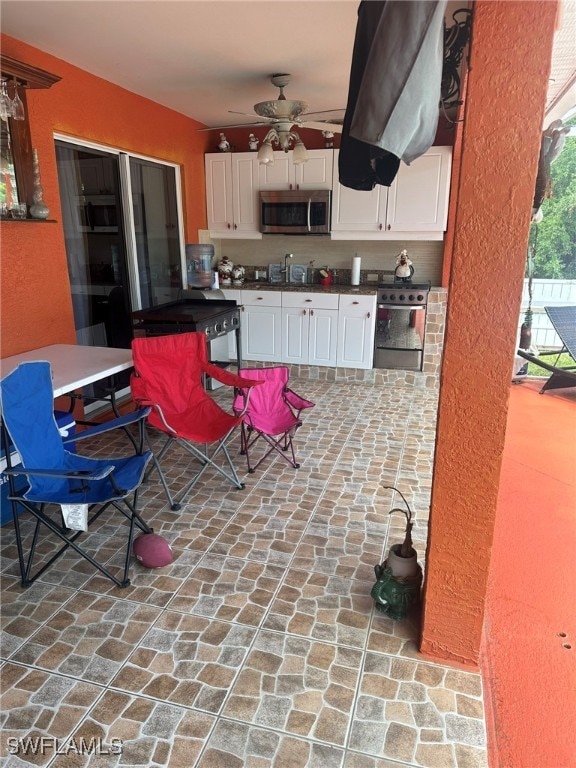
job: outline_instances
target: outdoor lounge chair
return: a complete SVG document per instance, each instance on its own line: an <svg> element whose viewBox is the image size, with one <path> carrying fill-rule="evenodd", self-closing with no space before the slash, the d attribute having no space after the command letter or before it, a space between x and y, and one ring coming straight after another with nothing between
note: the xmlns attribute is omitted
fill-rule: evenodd
<svg viewBox="0 0 576 768"><path fill-rule="evenodd" d="M0 382L2 413L2 441L5 448L11 441L22 463L13 466L10 456L11 450L6 450L7 467L4 473L8 478L9 488L8 498L12 506L22 586L28 586L41 576L70 547L121 588L129 585L129 568L132 556L131 548L136 527L147 534L153 530L143 521L136 509L137 493L152 454L144 451L144 421L149 409L132 413L88 430L62 438L54 416L52 377L49 362L23 362ZM91 553L77 541L107 508L112 508L127 518L128 524L119 528L124 542L124 562L121 578L114 575L109 566L98 560L98 553ZM139 452L126 457L90 458L66 450L66 444L76 444L83 439L137 423L141 426ZM43 525L61 540L61 547L33 572L34 560ZM25 509L36 519L34 532L27 534L18 514Z"/></svg>
<svg viewBox="0 0 576 768"><path fill-rule="evenodd" d="M553 326L563 345L561 349L548 352L540 352L537 356L523 350L518 350L517 355L549 371L551 375L540 390L540 394L551 389L567 388L576 386L576 306L557 306L544 308ZM556 364L560 356L565 353L569 354L574 364L566 368L560 368ZM547 362L543 357L549 357L553 362Z"/></svg>
<svg viewBox="0 0 576 768"><path fill-rule="evenodd" d="M262 385L253 391L248 402L246 390L238 389L233 406L235 412L242 416L241 441L241 453L247 456L248 473L253 473L270 454L274 451L295 468L299 468L295 454L293 439L297 429L302 425L300 415L303 410L313 407L314 403L301 397L288 387L289 370L286 366L240 369L240 375L261 381ZM251 459L253 446L260 440L266 444L264 452L254 464Z"/></svg>
<svg viewBox="0 0 576 768"><path fill-rule="evenodd" d="M131 342L135 371L131 378L132 397L141 406L151 406L147 424L166 435L164 444L153 460L172 509L178 510L205 471L211 467L239 489L245 488L238 476L227 447L242 419L241 414L229 413L222 409L206 391L204 385L205 376L209 376L226 385L250 389L259 382L243 378L208 362L206 337L203 333L192 332L163 336L136 338ZM199 461L199 468L181 491L177 503L170 492L161 464L169 448L176 443Z"/></svg>

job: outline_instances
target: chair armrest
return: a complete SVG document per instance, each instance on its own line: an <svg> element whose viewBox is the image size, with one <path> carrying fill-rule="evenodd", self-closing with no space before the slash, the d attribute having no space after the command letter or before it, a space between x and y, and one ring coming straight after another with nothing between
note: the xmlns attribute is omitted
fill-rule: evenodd
<svg viewBox="0 0 576 768"><path fill-rule="evenodd" d="M102 423L84 431L72 434L63 438L64 445L70 442L74 442L113 430L123 428L131 424L139 422L146 418L150 412L151 407L145 407L110 421Z"/></svg>
<svg viewBox="0 0 576 768"><path fill-rule="evenodd" d="M221 383L230 386L238 388L249 388L257 385L263 383L263 382L257 380L247 379L232 373L211 363L206 363L203 367L203 371L207 374Z"/></svg>
<svg viewBox="0 0 576 768"><path fill-rule="evenodd" d="M301 397L291 389L287 388L284 392L285 398L289 405L294 408L299 412L304 409L313 407L316 405L313 402Z"/></svg>
<svg viewBox="0 0 576 768"><path fill-rule="evenodd" d="M66 479L101 480L111 474L114 470L114 465L106 465L97 472L93 472L89 470L76 470L72 471L49 469L35 469L25 468L21 466L15 468L5 469L1 474L14 476L21 475L42 476Z"/></svg>

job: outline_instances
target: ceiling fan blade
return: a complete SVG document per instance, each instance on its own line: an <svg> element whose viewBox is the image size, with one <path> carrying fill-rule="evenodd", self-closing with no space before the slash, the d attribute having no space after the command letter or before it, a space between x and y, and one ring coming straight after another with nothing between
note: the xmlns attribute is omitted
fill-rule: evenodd
<svg viewBox="0 0 576 768"><path fill-rule="evenodd" d="M336 122L340 119L343 119L343 115L345 111L345 108L340 108L336 109L324 110L320 111L308 112L302 114L301 117L306 117L324 114L328 114L343 113L341 118L335 116L334 119Z"/></svg>
<svg viewBox="0 0 576 768"><path fill-rule="evenodd" d="M343 127L341 124L328 122L316 121L304 121L298 125L303 128L310 129L314 129L324 131L330 131L333 133L342 133Z"/></svg>
<svg viewBox="0 0 576 768"><path fill-rule="evenodd" d="M228 110L228 113L233 114L244 115L249 117L254 118L254 113L246 113L238 111L230 110ZM268 118L264 118L262 119L266 119Z"/></svg>
<svg viewBox="0 0 576 768"><path fill-rule="evenodd" d="M198 132L213 131L227 129L231 128L256 127L268 126L271 124L268 122L264 122L261 121L257 122L237 124L233 124L217 126L199 129L197 129Z"/></svg>

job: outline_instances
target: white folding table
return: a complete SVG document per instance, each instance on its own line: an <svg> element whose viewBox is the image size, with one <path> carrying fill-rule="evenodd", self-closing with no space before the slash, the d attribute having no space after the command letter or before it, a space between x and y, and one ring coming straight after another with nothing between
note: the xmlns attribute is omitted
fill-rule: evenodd
<svg viewBox="0 0 576 768"><path fill-rule="evenodd" d="M51 366L53 378L54 397L68 394L80 388L109 377L133 367L132 353L130 349L125 349L67 344L54 344L5 358L0 359L0 378L4 377L21 363L31 361L48 361Z"/></svg>

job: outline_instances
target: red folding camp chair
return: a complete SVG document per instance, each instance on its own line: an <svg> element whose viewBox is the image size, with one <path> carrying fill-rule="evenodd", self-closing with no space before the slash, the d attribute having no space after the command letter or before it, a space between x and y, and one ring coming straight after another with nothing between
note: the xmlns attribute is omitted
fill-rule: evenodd
<svg viewBox="0 0 576 768"><path fill-rule="evenodd" d="M299 468L294 451L293 438L297 429L302 425L300 414L304 410L312 407L316 404L303 398L288 387L289 369L285 365L276 367L241 369L239 374L248 378L263 383L250 393L242 389L237 391L233 406L234 411L242 418L241 439L241 453L246 455L249 473L253 473L274 450L295 468ZM255 464L251 464L251 449L261 439L268 444L264 452Z"/></svg>
<svg viewBox="0 0 576 768"><path fill-rule="evenodd" d="M172 509L177 510L208 467L212 467L240 490L245 487L239 479L227 448L235 430L242 423L242 414L227 413L205 391L203 378L207 375L226 385L242 388L249 393L252 386L258 382L242 378L213 364L208 361L206 336L202 333L192 332L183 334L133 339L132 350L135 371L131 378L132 397L139 405L145 403L153 408L148 417L148 424L167 435L165 443L153 460ZM181 492L178 502L171 496L161 465L162 459L175 442L200 461L200 468ZM214 462L218 456L222 463ZM208 444L213 446L209 453Z"/></svg>

